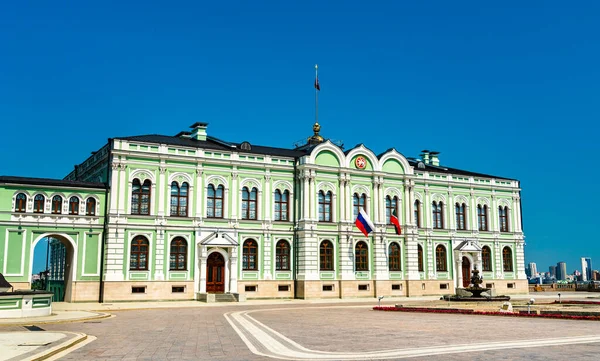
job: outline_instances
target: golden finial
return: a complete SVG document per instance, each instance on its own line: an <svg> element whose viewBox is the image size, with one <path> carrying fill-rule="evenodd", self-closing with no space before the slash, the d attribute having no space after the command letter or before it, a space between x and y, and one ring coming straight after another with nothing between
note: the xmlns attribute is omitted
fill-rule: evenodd
<svg viewBox="0 0 600 361"><path fill-rule="evenodd" d="M323 137L319 135L320 130L321 128L320 124L317 122L315 122L313 126L314 135L308 138L308 143L311 144L318 144L323 142L324 141Z"/></svg>

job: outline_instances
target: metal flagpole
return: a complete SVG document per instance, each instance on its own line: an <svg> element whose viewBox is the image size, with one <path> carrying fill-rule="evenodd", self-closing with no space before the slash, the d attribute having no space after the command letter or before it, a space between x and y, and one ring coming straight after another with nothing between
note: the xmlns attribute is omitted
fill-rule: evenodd
<svg viewBox="0 0 600 361"><path fill-rule="evenodd" d="M315 67L315 85L314 83L315 91L315 102L316 106L315 111L315 122L318 123L318 95L319 91L318 74L318 64L316 64Z"/></svg>

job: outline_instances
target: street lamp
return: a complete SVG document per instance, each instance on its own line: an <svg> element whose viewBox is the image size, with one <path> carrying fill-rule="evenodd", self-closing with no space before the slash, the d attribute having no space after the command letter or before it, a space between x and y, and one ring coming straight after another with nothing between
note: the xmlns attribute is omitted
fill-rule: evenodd
<svg viewBox="0 0 600 361"><path fill-rule="evenodd" d="M558 295L559 301L559 305L561 302L561 294L559 291Z"/></svg>

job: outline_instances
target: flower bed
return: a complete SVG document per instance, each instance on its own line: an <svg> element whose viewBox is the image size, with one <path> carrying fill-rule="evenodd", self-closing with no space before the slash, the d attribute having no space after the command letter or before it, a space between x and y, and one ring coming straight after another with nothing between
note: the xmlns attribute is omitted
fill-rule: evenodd
<svg viewBox="0 0 600 361"><path fill-rule="evenodd" d="M494 316L521 317L546 318L559 319L582 320L587 320L600 321L600 316L596 315L572 315L556 312L558 313L550 313L553 311L547 311L543 313L539 314L535 312L531 313L526 313L526 311L514 312L485 311L481 311L466 309L455 309L433 308L411 307L379 306L375 306L372 310L381 311L417 312L426 313L462 314Z"/></svg>

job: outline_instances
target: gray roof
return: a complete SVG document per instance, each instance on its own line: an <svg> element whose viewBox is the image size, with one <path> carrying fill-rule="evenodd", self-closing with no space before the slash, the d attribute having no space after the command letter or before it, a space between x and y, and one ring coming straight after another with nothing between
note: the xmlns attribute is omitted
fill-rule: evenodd
<svg viewBox="0 0 600 361"><path fill-rule="evenodd" d="M84 188L105 189L106 185L103 183L90 182L67 180L63 180L44 178L18 177L20 176L0 176L0 184L24 184L29 185L52 186L60 186L73 187Z"/></svg>
<svg viewBox="0 0 600 361"><path fill-rule="evenodd" d="M208 136L206 140L198 140L184 137L170 136L154 134L146 135L123 137L114 137L117 139L138 142L173 145L186 147L228 151L235 151L241 153L245 153L269 155L296 158L303 156L308 153L304 150L270 147L251 144L251 150L242 150L240 146L242 143L227 142L214 137Z"/></svg>
<svg viewBox="0 0 600 361"><path fill-rule="evenodd" d="M189 135L189 132L182 132L175 136L170 136L154 134L123 137L116 137L113 139L117 139L138 142L173 145L186 147L208 149L222 151L235 151L241 153L259 154L294 158L298 158L308 154L313 150L316 145L307 144L293 149L270 147L251 144L251 150L241 150L240 143L228 142L208 135L206 140L198 140L186 137L181 137L182 134ZM513 179L505 177L491 175L442 166L434 166L429 164L425 164L425 168L418 168L419 160L408 159L409 163L417 170L458 175L513 180ZM352 149L365 144L360 143L356 147L344 151L341 147L339 148L347 155ZM391 148L377 157L382 158L380 156L395 148Z"/></svg>

